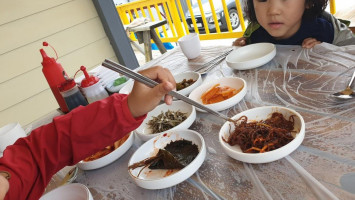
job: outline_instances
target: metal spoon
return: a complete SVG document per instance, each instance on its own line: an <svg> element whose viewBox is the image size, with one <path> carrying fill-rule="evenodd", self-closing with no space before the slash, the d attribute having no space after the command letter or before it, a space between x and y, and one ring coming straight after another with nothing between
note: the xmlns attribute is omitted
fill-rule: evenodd
<svg viewBox="0 0 355 200"><path fill-rule="evenodd" d="M355 96L355 92L350 88L354 80L355 76L355 70L350 81L348 85L345 90L344 90L340 92L334 93L333 96L339 98L343 99L347 99L354 98Z"/></svg>

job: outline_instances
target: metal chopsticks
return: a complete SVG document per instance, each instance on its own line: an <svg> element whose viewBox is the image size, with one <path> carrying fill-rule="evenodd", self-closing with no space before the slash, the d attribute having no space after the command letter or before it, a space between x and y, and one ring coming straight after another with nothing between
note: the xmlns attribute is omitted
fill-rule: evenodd
<svg viewBox="0 0 355 200"><path fill-rule="evenodd" d="M126 76L142 83L150 87L153 87L159 84L155 81L132 70L122 65L108 59L104 59L106 60L101 65L105 67L122 74ZM234 122L234 120L228 117L209 108L189 98L174 91L170 91L169 94L170 95L185 102L189 104L197 107L208 112L209 113L221 118L227 121Z"/></svg>
<svg viewBox="0 0 355 200"><path fill-rule="evenodd" d="M208 62L205 63L200 67L193 71L200 73L205 73L212 68L217 65L227 56L234 50L232 49L230 49L213 59Z"/></svg>

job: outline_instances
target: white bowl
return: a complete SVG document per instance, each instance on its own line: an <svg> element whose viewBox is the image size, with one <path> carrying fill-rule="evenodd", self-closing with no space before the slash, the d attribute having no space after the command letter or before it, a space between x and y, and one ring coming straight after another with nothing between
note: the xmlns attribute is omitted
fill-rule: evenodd
<svg viewBox="0 0 355 200"><path fill-rule="evenodd" d="M163 104L160 105L150 112L148 114L146 118L143 122L135 131L139 137L140 138L144 141L146 141L163 133L164 133L177 129L188 129L196 119L196 112L195 107L191 105L179 100L180 101L173 101L171 105ZM152 118L157 116L163 112L167 112L168 110L173 111L179 111L185 113L187 113L187 118L182 122L178 125L170 129L163 132L152 134L152 131L147 124Z"/></svg>
<svg viewBox="0 0 355 200"><path fill-rule="evenodd" d="M139 176L138 175L142 168L130 169L129 172L130 175L137 185L143 188L150 189L161 189L170 187L180 183L187 179L197 171L204 161L206 156L206 148L204 140L202 136L198 133L194 131L190 130L186 130L178 129L179 130L170 131L165 134L159 135L151 139L142 145L132 156L129 161L128 166L152 156L156 155L158 149L163 148L172 141L183 139L188 140L197 145L199 149L199 153L193 161L188 165L182 169L178 170L172 170L156 169L152 170L147 167L143 169Z"/></svg>
<svg viewBox="0 0 355 200"><path fill-rule="evenodd" d="M119 78L123 77L124 76L119 76L121 77L118 77L110 82L110 83L107 84L106 88L109 92L113 93L117 93L118 92L128 83L130 79L127 77L126 76L127 81L119 85L115 86L113 86L114 81Z"/></svg>
<svg viewBox="0 0 355 200"><path fill-rule="evenodd" d="M223 141L222 137L226 139L230 136L230 131L234 131L234 125L230 122L225 123L220 130L219 135L219 141L223 148L226 153L231 157L235 159L243 162L252 163L266 163L274 161L282 158L288 155L292 152L299 147L303 140L305 135L305 124L302 116L297 112L291 109L283 107L273 106L267 106L263 107L259 107L247 110L240 113L232 117L232 119L238 119L243 115L247 116L248 120L257 121L264 120L270 117L273 112L277 112L282 113L287 120L291 115L295 115L294 120L295 120L294 129L296 133L293 140L284 146L274 150L263 153L243 153L239 145L230 146L229 144Z"/></svg>
<svg viewBox="0 0 355 200"><path fill-rule="evenodd" d="M246 94L247 90L247 86L245 80L241 78L235 77L224 77L215 80L209 81L203 84L196 88L190 93L189 98L215 111L219 111L224 110L233 106L243 99ZM222 86L228 86L237 90L243 87L241 91L235 95L230 98L220 102L211 104L203 104L202 101L201 97L204 92L208 90L212 87L217 84L218 83ZM204 111L198 108L195 108L199 111Z"/></svg>
<svg viewBox="0 0 355 200"><path fill-rule="evenodd" d="M40 198L40 200L88 200L93 200L93 198L89 190L85 185L78 183L71 183L73 184L68 184L57 188L47 193Z"/></svg>
<svg viewBox="0 0 355 200"><path fill-rule="evenodd" d="M255 68L263 65L269 62L269 61L273 59L276 54L276 48L274 44L270 43L255 43L257 44L252 44L245 46L237 48L230 53L226 58L226 62L228 66L234 69L241 70L245 70Z"/></svg>
<svg viewBox="0 0 355 200"><path fill-rule="evenodd" d="M134 141L134 135L132 131L130 134L130 135L124 143L116 149L110 153L105 156L102 157L95 160L89 161L83 161L83 160L78 163L77 162L77 167L78 167L83 170L91 170L100 168L105 166L113 162L122 156L132 145Z"/></svg>
<svg viewBox="0 0 355 200"><path fill-rule="evenodd" d="M176 83L182 82L185 78L187 80L191 79L195 81L193 84L181 90L177 91L179 93L182 95L186 95L185 96L190 94L192 90L193 90L197 87L202 84L202 79L200 74L196 72L188 71L189 72L185 72L175 75L174 76Z"/></svg>

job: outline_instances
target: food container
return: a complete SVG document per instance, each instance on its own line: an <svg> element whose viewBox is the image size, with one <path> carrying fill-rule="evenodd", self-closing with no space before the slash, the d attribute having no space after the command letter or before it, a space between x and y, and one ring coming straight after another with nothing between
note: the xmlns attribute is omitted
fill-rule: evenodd
<svg viewBox="0 0 355 200"><path fill-rule="evenodd" d="M99 81L99 78L88 74L85 67L83 66L81 66L80 70L82 70L84 74L85 78L82 80L81 84L81 88L83 92L86 97L87 101L90 103L103 99L109 96L107 92L104 87L103 87Z"/></svg>
<svg viewBox="0 0 355 200"><path fill-rule="evenodd" d="M70 111L75 108L81 105L84 106L85 106L89 103L87 101L79 89L77 85L74 80L75 79L68 79L62 83L58 86L61 95L62 95L69 110Z"/></svg>
<svg viewBox="0 0 355 200"><path fill-rule="evenodd" d="M40 198L40 200L64 200L62 199L69 200L93 200L93 197L89 190L85 185L78 183L71 183L73 184L68 184L57 188L47 193Z"/></svg>
<svg viewBox="0 0 355 200"><path fill-rule="evenodd" d="M43 42L43 46L50 46L53 50L57 56L56 60L55 58L48 57L44 49L39 49L43 59L42 63L42 67L43 65L42 71L55 98L56 99L61 110L65 113L69 112L69 110L66 104L64 99L60 93L60 92L57 86L61 83L65 81L65 79L62 74L66 75L66 73L63 68L61 64L57 62L58 57L57 53L53 47L46 42Z"/></svg>

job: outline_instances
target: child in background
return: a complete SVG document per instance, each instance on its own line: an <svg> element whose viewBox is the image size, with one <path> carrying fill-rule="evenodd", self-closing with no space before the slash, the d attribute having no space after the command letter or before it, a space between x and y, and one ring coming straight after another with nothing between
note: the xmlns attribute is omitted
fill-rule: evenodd
<svg viewBox="0 0 355 200"><path fill-rule="evenodd" d="M242 38L239 38L233 42L233 46L243 46L249 44L264 42L286 45L301 45L305 48L311 48L320 43L325 42L339 46L355 44L355 37L351 30L343 23L330 14L324 11L329 0L247 0L247 4L246 11L249 24Z"/></svg>

